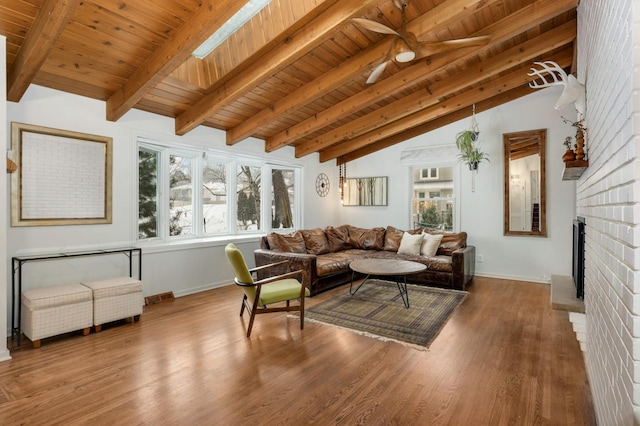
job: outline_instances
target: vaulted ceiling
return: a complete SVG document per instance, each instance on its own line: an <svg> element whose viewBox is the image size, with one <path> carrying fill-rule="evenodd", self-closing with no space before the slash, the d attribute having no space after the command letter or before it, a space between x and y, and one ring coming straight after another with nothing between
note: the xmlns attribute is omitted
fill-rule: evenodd
<svg viewBox="0 0 640 426"><path fill-rule="evenodd" d="M321 162L335 160L339 165L471 115L474 103L477 113L530 93L528 72L534 61L553 60L570 72L573 68L578 0L411 0L406 8L406 29L423 42L435 42L479 36L491 36L478 45L426 52L408 64L390 61L376 83L366 84L367 78L385 57L397 36L381 34L361 27L350 18L369 18L399 32L403 24L401 11L392 0L275 0L203 60L194 58L190 53L244 4L234 0L3 0L0 6L0 34L7 36L8 100L18 102L32 83L107 102L106 120L116 121L133 108L174 118L176 135L184 135L197 126L208 126L226 131L227 145L241 144L249 135L263 140L266 153L291 145L297 158L317 152Z"/></svg>

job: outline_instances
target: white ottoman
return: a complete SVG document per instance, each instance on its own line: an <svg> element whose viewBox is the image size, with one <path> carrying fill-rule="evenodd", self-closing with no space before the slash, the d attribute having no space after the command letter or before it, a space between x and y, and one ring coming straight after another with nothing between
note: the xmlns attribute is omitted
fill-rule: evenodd
<svg viewBox="0 0 640 426"><path fill-rule="evenodd" d="M32 341L34 348L40 347L41 339L77 330L83 330L84 335L88 335L93 322L93 306L91 290L80 284L69 284L45 288L22 291L21 300L22 305L21 320L22 331Z"/></svg>
<svg viewBox="0 0 640 426"><path fill-rule="evenodd" d="M100 332L102 325L109 322L132 317L134 321L138 321L143 309L143 285L142 281L129 277L116 277L101 280L82 282L83 285L91 289L93 296L93 322L96 332Z"/></svg>

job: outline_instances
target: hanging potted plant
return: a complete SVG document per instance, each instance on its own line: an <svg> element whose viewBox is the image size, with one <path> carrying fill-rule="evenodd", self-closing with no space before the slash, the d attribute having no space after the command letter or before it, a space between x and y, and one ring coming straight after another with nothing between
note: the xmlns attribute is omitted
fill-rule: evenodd
<svg viewBox="0 0 640 426"><path fill-rule="evenodd" d="M488 155L480 150L476 143L480 132L472 129L463 131L457 134L456 139L456 145L460 153L458 156L459 160L467 164L470 170L477 170L479 163L484 160L489 161Z"/></svg>

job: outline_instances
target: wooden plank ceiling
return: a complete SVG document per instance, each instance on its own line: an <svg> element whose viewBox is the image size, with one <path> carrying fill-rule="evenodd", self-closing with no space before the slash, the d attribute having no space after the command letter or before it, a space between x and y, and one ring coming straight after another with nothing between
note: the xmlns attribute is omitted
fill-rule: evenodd
<svg viewBox="0 0 640 426"><path fill-rule="evenodd" d="M175 118L176 134L183 135L200 125L226 130L228 146L251 136L265 140L266 153L293 145L297 158L317 152L321 161L348 162L470 115L474 103L478 112L530 93L528 72L534 61L553 60L572 72L576 33L576 0L411 0L406 8L406 30L415 34L419 42L433 42L487 35L491 36L484 45L452 49L403 63L391 61L375 84L365 84L373 69L382 61L397 36L380 34L360 27L351 18L367 18L399 31L403 23L401 11L392 0L273 0L266 8L202 61L191 56L191 52L243 5L238 0L128 0L4 0L0 6L0 34L7 37L8 100L17 102L32 83L108 102L106 119L115 121L134 108Z"/></svg>

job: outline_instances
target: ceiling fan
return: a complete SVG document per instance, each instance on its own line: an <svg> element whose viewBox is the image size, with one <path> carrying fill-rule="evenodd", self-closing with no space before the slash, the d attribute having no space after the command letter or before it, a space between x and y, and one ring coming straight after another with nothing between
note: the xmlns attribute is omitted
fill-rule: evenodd
<svg viewBox="0 0 640 426"><path fill-rule="evenodd" d="M412 32L406 31L406 8L409 4L409 0L393 0L394 5L401 10L402 18L402 27L397 31L381 23L371 20L363 18L352 18L352 21L362 28L378 33L394 35L398 37L393 39L381 63L377 65L366 81L367 84L371 84L377 81L377 80L384 71L389 61L394 60L401 63L409 62L413 60L454 49L458 48L474 46L482 46L488 43L492 36L489 35L443 41L425 42L418 41L416 36Z"/></svg>

